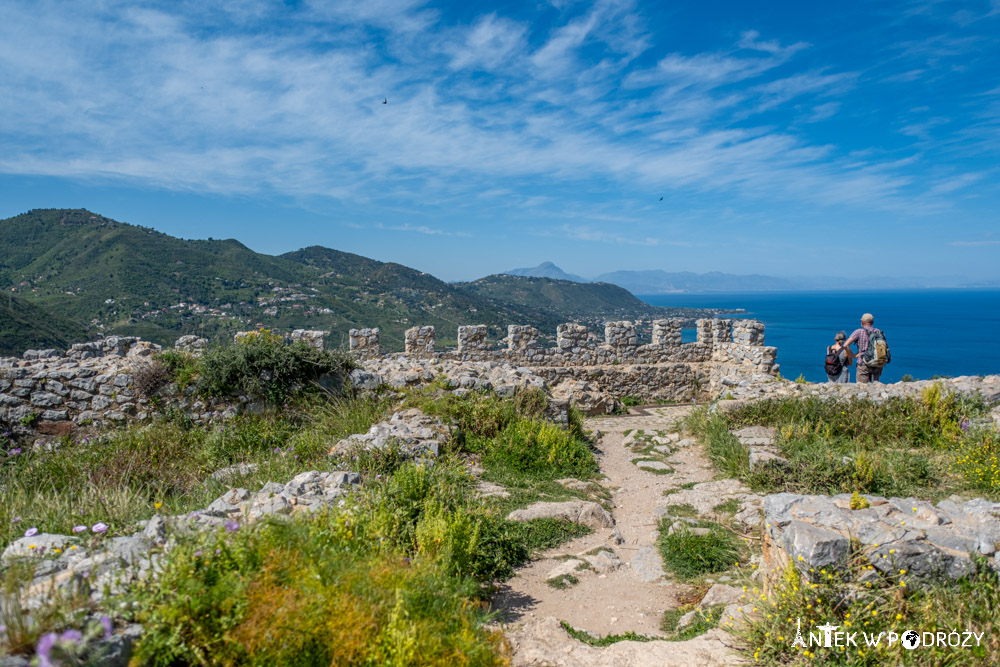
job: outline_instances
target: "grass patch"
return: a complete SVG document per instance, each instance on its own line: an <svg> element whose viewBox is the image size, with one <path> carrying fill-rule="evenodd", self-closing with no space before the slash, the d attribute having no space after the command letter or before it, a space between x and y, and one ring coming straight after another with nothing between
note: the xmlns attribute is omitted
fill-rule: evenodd
<svg viewBox="0 0 1000 667"><path fill-rule="evenodd" d="M110 526L107 537L133 530L135 521L157 513L176 514L203 507L233 484L254 490L267 481L284 481L305 470L358 469L368 473L364 484L341 505L313 515L257 522L234 530L177 536L178 544L161 560L162 574L139 585L125 601L108 599L120 621L141 621L146 632L136 651L140 664L439 664L452 661L478 665L507 664L502 636L484 628L490 618L481 601L494 582L508 577L533 554L591 532L587 527L550 518L520 523L505 520L509 509L535 500L586 497L555 482L559 477L593 478L597 468L591 447L578 428L561 429L541 420L539 395L528 392L507 400L487 394L435 403L459 431L432 468L401 461L331 458L330 445L352 433L363 432L398 406L390 398L337 399L303 396L282 409L198 428L182 417L111 431L91 440L65 441L51 451L17 452L0 458L0 537L5 545L29 528L69 535L74 524L104 522ZM3 650L29 651L43 632L79 626L90 607L55 598L51 609L34 610L27 625L5 611L4 624L13 631ZM512 489L509 499L479 499L467 468L469 458L481 458L488 476ZM4 610L14 609L30 576L10 567L3 571ZM254 463L258 469L222 483L208 478L212 470L238 463Z"/></svg>
<svg viewBox="0 0 1000 667"><path fill-rule="evenodd" d="M365 525L353 523L351 513L334 512L288 523L273 522L254 530L199 535L182 543L170 553L160 578L139 588L134 596L139 608L136 617L146 630L136 649L134 661L151 665L196 664L439 664L461 656L464 664L505 665L500 636L485 629L486 609L472 601L477 591L474 580L452 575L445 552L420 548L410 556L366 537Z"/></svg>
<svg viewBox="0 0 1000 667"><path fill-rule="evenodd" d="M744 557L745 547L737 537L717 524L701 521L698 527L681 526L669 535L670 519L664 519L660 526L659 547L664 566L681 580L688 580L712 573L727 571L737 566Z"/></svg>
<svg viewBox="0 0 1000 667"><path fill-rule="evenodd" d="M688 502L683 504L672 504L667 506L667 509L672 516L677 517L694 517L698 516L698 512L696 508Z"/></svg>
<svg viewBox="0 0 1000 667"><path fill-rule="evenodd" d="M661 622L661 630L667 634L668 641L685 641L697 637L714 628L718 627L724 605L714 605L704 608L697 607L693 605L687 605L677 609L665 611ZM693 619L682 628L677 628L681 618L692 611L695 612Z"/></svg>
<svg viewBox="0 0 1000 667"><path fill-rule="evenodd" d="M716 513L734 515L740 510L741 502L736 498L731 498L713 507L713 509Z"/></svg>
<svg viewBox="0 0 1000 667"><path fill-rule="evenodd" d="M578 578L570 574L564 574L548 579L545 583L552 588L558 590L565 590L580 582Z"/></svg>
<svg viewBox="0 0 1000 667"><path fill-rule="evenodd" d="M591 646L598 647L605 647L621 641L637 641L642 642L653 641L659 638L638 634L633 632L629 632L622 634L613 634L600 637L591 634L585 631L575 629L565 621L560 622L562 627L571 637Z"/></svg>
<svg viewBox="0 0 1000 667"><path fill-rule="evenodd" d="M330 443L351 433L363 432L386 415L390 404L378 399L343 399L299 402L285 410L237 417L220 425L198 428L185 419L161 419L146 425L137 424L92 437L63 438L52 451L28 449L0 458L0 548L19 537L31 526L45 532L69 534L74 525L104 522L111 533L124 531L134 522L156 513L180 513L206 506L233 483L249 488L277 479L289 479L298 472L311 469L333 469L338 464L326 454ZM257 464L257 471L223 483L208 478L214 470L239 463Z"/></svg>
<svg viewBox="0 0 1000 667"><path fill-rule="evenodd" d="M854 492L886 496L939 498L974 487L996 498L1000 493L1000 473L991 474L993 463L1000 465L1000 445L990 431L973 426L986 415L986 407L981 400L943 393L938 385L926 388L920 397L896 398L879 403L867 400L821 400L817 398L786 398L752 403L726 415L697 410L686 423L705 443L711 460L723 475L739 479L757 491L829 494ZM777 447L789 463L785 468L764 467L751 471L748 464L748 450L729 431L750 425L772 426L778 430Z"/></svg>

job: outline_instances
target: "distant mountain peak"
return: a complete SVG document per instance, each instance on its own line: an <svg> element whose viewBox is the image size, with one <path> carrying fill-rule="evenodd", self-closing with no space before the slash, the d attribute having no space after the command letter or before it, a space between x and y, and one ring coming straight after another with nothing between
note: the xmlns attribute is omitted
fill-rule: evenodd
<svg viewBox="0 0 1000 667"><path fill-rule="evenodd" d="M545 261L535 267L513 269L502 273L508 275L526 277L533 277L557 279L583 283L589 282L587 279L564 271L559 267L550 261Z"/></svg>

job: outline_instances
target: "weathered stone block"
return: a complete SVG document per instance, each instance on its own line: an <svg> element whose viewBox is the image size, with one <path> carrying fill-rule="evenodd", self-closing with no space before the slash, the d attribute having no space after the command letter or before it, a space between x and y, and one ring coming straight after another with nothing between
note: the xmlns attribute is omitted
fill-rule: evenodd
<svg viewBox="0 0 1000 667"><path fill-rule="evenodd" d="M458 327L458 353L480 352L488 350L488 343L487 336L488 330L486 325L467 325Z"/></svg>
<svg viewBox="0 0 1000 667"><path fill-rule="evenodd" d="M434 353L436 341L436 332L434 326L417 326L407 329L404 333L404 348L406 353L415 356L422 356L431 355Z"/></svg>

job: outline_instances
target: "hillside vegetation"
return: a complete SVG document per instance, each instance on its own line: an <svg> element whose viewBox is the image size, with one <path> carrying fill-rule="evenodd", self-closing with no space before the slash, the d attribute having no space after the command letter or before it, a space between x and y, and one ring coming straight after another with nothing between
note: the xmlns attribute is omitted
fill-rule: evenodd
<svg viewBox="0 0 1000 667"><path fill-rule="evenodd" d="M83 209L40 209L0 221L0 289L86 327L90 335L114 333L139 336L166 345L186 333L215 337L254 327L330 329L330 345L345 345L349 328L380 326L385 347L402 350L402 331L416 324L437 326L441 344L453 343L458 324L490 324L492 336L501 337L508 323L531 324L551 335L559 322L577 320L594 326L607 319L665 317L683 312L646 305L625 291L609 285L584 285L538 278L494 277L455 286L408 267L317 246L274 257L255 252L235 240L182 240L148 228L121 223ZM10 341L4 351L16 353L39 344L30 336L21 336L10 319L0 320L0 334ZM66 338L80 339L80 325L58 327ZM710 311L697 311L693 316L707 315Z"/></svg>
<svg viewBox="0 0 1000 667"><path fill-rule="evenodd" d="M17 354L28 348L63 348L85 337L85 327L67 318L57 315L13 294L9 290L0 296L0 355Z"/></svg>

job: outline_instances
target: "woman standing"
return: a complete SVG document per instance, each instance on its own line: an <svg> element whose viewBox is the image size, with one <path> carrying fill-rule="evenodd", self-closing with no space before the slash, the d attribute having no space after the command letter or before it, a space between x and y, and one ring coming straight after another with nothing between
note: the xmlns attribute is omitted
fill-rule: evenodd
<svg viewBox="0 0 1000 667"><path fill-rule="evenodd" d="M845 331L840 331L835 336L835 343L827 348L827 353L825 365L825 369L827 373L829 382L834 383L848 383L850 379L850 366L854 356L852 350L844 344L847 337Z"/></svg>

